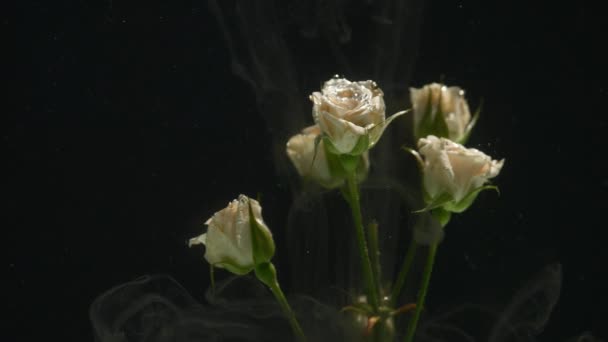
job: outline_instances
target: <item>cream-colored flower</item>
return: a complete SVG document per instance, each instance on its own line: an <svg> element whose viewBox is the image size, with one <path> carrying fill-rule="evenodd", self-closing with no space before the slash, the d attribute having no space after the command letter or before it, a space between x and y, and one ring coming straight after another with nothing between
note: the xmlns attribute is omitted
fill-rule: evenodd
<svg viewBox="0 0 608 342"><path fill-rule="evenodd" d="M415 138L420 138L430 135L444 137L457 142L463 142L472 127L470 111L462 89L458 87L447 87L443 84L433 83L418 89L414 88L410 88L410 96L413 109L414 131Z"/></svg>
<svg viewBox="0 0 608 342"><path fill-rule="evenodd" d="M243 195L239 195L238 199L231 201L227 207L216 213L204 223L208 226L207 232L189 240L189 246L200 244L204 244L206 248L204 257L212 266L224 268L236 274L245 274L251 271L257 265L264 262L268 262L274 253L274 243L272 239L272 234L264 222L261 213L261 207L258 202ZM250 221L250 209L254 219ZM257 242L254 249L253 239Z"/></svg>
<svg viewBox="0 0 608 342"><path fill-rule="evenodd" d="M321 133L317 125L304 129L303 132L290 138L286 146L287 154L301 177L311 179L326 187L331 188L339 186L343 183L343 179L336 177L332 177L326 155L324 146L321 140L315 148L315 143L316 137Z"/></svg>
<svg viewBox="0 0 608 342"><path fill-rule="evenodd" d="M336 163L331 168L329 158L333 157L327 155L323 140L319 141L315 147L316 139L321 133L320 128L316 125L303 129L302 133L291 137L286 146L287 154L301 177L311 179L323 186L327 188L335 188L341 186L344 182L344 177L343 173L335 169L342 167ZM362 153L362 163L358 174L361 179L365 177L369 168L369 163L368 152Z"/></svg>
<svg viewBox="0 0 608 342"><path fill-rule="evenodd" d="M386 120L385 115L385 106L382 90L372 81L353 82L342 78L333 78L325 83L321 92L315 92L309 97L313 102L313 117L323 133L329 138L332 153L358 155L366 151L377 143L385 128L392 119Z"/></svg>
<svg viewBox="0 0 608 342"><path fill-rule="evenodd" d="M423 158L423 177L424 187L427 197L427 202L431 203L448 194L450 200L444 205L444 209L455 212L460 212L471 204L476 194L488 180L498 175L504 163L504 159L500 161L493 160L481 151L472 148L468 149L461 145L444 138L438 138L432 135L418 140L418 149Z"/></svg>

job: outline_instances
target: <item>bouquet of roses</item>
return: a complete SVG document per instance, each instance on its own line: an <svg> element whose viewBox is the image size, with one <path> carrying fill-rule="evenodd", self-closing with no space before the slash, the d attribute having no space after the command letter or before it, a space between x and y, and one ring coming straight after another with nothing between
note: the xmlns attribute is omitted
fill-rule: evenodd
<svg viewBox="0 0 608 342"><path fill-rule="evenodd" d="M327 189L338 189L351 210L353 226L352 238L356 241L364 291L358 300L343 308L342 312L354 312L364 322L359 333L368 341L391 341L395 339L394 315L409 315L409 322L404 332L404 341L413 342L420 315L423 310L438 246L452 215L468 210L481 191L490 189L499 190L488 181L497 176L502 168L504 160L498 161L478 150L464 146L478 118L479 110L472 116L462 89L434 83L418 89L410 89L412 108L387 117L382 89L373 81L352 82L343 78L335 77L325 83L321 91L310 94L314 125L305 128L286 143L286 153L303 180L312 181ZM414 213L428 217L422 226L416 228L399 272L388 286L381 284L378 239L378 224L362 215L359 184L366 180L370 167L369 155L391 122L404 115L413 115L413 136L417 146L404 146L403 149L416 159L421 177L420 188L425 205L414 209ZM270 229L263 220L260 202L241 194L225 208L215 213L206 223L207 229L205 233L190 240L189 246L201 244L205 246L205 258L212 269L220 268L237 275L254 274L275 296L297 339L306 342L307 337L279 284L276 269L272 262L276 247ZM399 303L400 294L408 279L408 274L421 245L427 252L416 301L412 303Z"/></svg>

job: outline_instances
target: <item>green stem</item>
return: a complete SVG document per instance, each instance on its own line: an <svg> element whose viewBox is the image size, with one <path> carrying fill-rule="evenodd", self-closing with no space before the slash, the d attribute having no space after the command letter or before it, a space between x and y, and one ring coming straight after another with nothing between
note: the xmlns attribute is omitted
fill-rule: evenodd
<svg viewBox="0 0 608 342"><path fill-rule="evenodd" d="M289 322L294 333L299 341L304 342L307 340L295 316L295 314L291 308L277 281L273 286L269 286L270 289L279 303L283 310Z"/></svg>
<svg viewBox="0 0 608 342"><path fill-rule="evenodd" d="M378 289L380 298L382 297L381 288L381 275L380 254L379 250L378 229L378 223L374 222L370 224L369 223L367 232L370 256L370 260L372 268L373 277L375 281L376 288Z"/></svg>
<svg viewBox="0 0 608 342"><path fill-rule="evenodd" d="M211 263L210 268L210 276L211 288L213 296L215 296L216 290L215 285L214 268L214 267Z"/></svg>
<svg viewBox="0 0 608 342"><path fill-rule="evenodd" d="M424 306L433 267L437 250L438 243L433 243L429 248L429 252L423 275L421 287L419 291L415 310L414 315L410 319L408 326L405 342L412 342L413 340L420 315Z"/></svg>
<svg viewBox="0 0 608 342"><path fill-rule="evenodd" d="M258 279L268 286L282 308L284 314L287 318L295 335L300 342L306 342L307 340L302 329L297 320L294 312L290 306L278 282L276 274L276 269L272 263L263 263L255 267L255 274Z"/></svg>
<svg viewBox="0 0 608 342"><path fill-rule="evenodd" d="M369 302L376 312L378 308L378 296L379 294L373 277L373 273L363 226L359 195L355 172L350 172L347 178L350 199L348 202L350 206L355 227L359 252L363 273L367 287L367 297Z"/></svg>
<svg viewBox="0 0 608 342"><path fill-rule="evenodd" d="M414 239L412 239L403 263L395 283L392 290L390 300L391 307L395 307L399 296L405 283L405 281L413 263L416 253L417 248L417 244Z"/></svg>

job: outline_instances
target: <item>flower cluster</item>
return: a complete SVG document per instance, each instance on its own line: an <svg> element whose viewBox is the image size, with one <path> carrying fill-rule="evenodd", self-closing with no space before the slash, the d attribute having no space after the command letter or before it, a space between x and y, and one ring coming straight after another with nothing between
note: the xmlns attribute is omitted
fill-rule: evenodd
<svg viewBox="0 0 608 342"><path fill-rule="evenodd" d="M458 87L449 87L437 83L433 83L420 88L410 88L410 95L413 109L414 135L417 139L418 152L414 152L420 161L423 178L423 191L428 210L439 208L448 212L460 213L468 208L473 202L479 192L486 189L497 189L494 187L486 185L490 179L496 177L504 164L504 160L496 161L477 149L464 147L461 143L466 141L476 121L479 111L472 120L467 101L464 97L464 91Z"/></svg>
<svg viewBox="0 0 608 342"><path fill-rule="evenodd" d="M413 243L428 246L429 255L423 274L420 293L415 304L411 303L399 308L395 306L416 249L410 248L398 277L392 285L390 296L381 286L377 223L366 226L360 205L358 184L364 181L370 170L369 154L391 121L409 111L399 112L387 118L383 92L373 80L353 82L346 79L335 77L326 82L320 91L310 95L314 125L304 128L286 142L286 154L302 179L316 183L327 189L339 188L351 211L366 293L361 301L345 308L356 312L358 321L365 325L364 335L373 336L372 341L384 341L394 336L393 316L415 309L406 333L406 342L412 341L424 302L436 251L443 229L454 213L460 213L468 209L482 190L498 188L488 184L502 169L505 160L498 161L478 150L464 146L478 117L479 111L472 117L462 89L433 83L419 89L411 88L413 135L417 141L416 149L406 148L417 158L421 176L421 188L426 208L411 208L420 214L425 228L415 228ZM262 217L260 203L241 195L206 221L207 231L189 241L189 246L205 244L204 258L213 266L227 270L238 275L245 275L253 271L258 279L269 287L282 307L296 336L303 342L306 338L278 283L276 271L271 261L275 252L275 245L270 231Z"/></svg>
<svg viewBox="0 0 608 342"><path fill-rule="evenodd" d="M343 78L334 77L326 82L320 92L313 92L310 98L313 103L312 115L316 125L304 129L301 133L290 138L287 144L287 154L300 175L304 178L313 180L322 186L328 188L335 188L341 186L350 173L354 170L359 181L364 180L369 170L368 152L379 140L387 126L396 118L406 112L397 113L387 119L385 112L385 105L382 91L375 82L369 80L365 81L353 82Z"/></svg>

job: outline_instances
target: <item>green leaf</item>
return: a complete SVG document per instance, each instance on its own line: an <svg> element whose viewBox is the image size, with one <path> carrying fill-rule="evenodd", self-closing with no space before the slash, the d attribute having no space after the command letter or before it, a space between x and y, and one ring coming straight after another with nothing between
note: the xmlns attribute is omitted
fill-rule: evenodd
<svg viewBox="0 0 608 342"><path fill-rule="evenodd" d="M274 255L275 251L275 245L272 236L268 230L260 226L254 216L253 211L251 206L251 202L248 202L249 208L249 217L251 233L252 248L254 263L256 265L270 261Z"/></svg>
<svg viewBox="0 0 608 342"><path fill-rule="evenodd" d="M470 207L480 192L486 190L494 190L500 193L498 187L491 185L486 185L475 189L457 203L447 203L444 207L445 210L456 213L460 213L464 211Z"/></svg>

